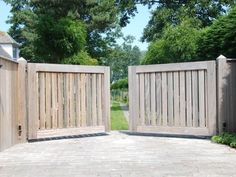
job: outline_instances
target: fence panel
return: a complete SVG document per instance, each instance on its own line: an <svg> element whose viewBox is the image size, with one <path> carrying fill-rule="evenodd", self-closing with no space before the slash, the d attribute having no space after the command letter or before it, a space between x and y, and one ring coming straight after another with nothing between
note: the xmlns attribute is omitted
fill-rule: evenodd
<svg viewBox="0 0 236 177"><path fill-rule="evenodd" d="M205 62L182 63L142 66L133 66L129 67L129 85L130 107L130 120L131 124L129 128L133 131L144 132L152 132L195 135L204 135L206 136L216 134L216 80L215 61L207 61Z"/></svg>
<svg viewBox="0 0 236 177"><path fill-rule="evenodd" d="M236 60L228 59L222 56L220 56L217 60L217 81L218 79L217 85L218 89L217 96L218 107L217 107L219 119L218 118L219 132L220 133L224 131L231 132L236 132L236 94L235 90L236 86Z"/></svg>
<svg viewBox="0 0 236 177"><path fill-rule="evenodd" d="M46 64L28 64L28 79L29 101L28 99L29 107L29 139L43 138L48 137L74 135L79 134L84 132L89 133L101 132L102 131L109 130L110 124L110 100L109 91L110 87L109 82L109 68L100 66L82 66L68 65Z"/></svg>
<svg viewBox="0 0 236 177"><path fill-rule="evenodd" d="M1 151L11 146L20 142L26 142L26 115L25 82L25 69L26 61L20 59L18 63L9 59L4 58L0 57L0 151Z"/></svg>

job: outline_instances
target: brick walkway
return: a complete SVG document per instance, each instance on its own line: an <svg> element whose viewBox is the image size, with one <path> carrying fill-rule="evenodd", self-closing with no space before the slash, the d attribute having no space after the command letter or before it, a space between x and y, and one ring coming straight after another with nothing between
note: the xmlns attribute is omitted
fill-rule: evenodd
<svg viewBox="0 0 236 177"><path fill-rule="evenodd" d="M182 176L189 177L193 176L206 177L236 177L236 151L225 146L219 145L212 143L208 140L187 139L175 138L151 137L131 136L117 132L111 132L109 136L89 137L85 138L58 140L30 143L17 145L0 153L0 177L54 177L85 177L95 176L104 177L119 177L123 176L134 177L157 177Z"/></svg>

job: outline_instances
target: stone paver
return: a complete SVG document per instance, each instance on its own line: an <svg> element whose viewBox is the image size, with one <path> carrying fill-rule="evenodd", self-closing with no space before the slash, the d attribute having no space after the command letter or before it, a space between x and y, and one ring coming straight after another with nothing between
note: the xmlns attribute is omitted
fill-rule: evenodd
<svg viewBox="0 0 236 177"><path fill-rule="evenodd" d="M111 132L109 136L92 137L75 139L70 139L49 141L21 144L15 146L0 153L0 177L55 177L81 177L85 176L114 177L167 177L171 176L186 177L224 177L236 177L236 151L225 146L212 143L208 140L172 138L154 137L131 136L117 132Z"/></svg>

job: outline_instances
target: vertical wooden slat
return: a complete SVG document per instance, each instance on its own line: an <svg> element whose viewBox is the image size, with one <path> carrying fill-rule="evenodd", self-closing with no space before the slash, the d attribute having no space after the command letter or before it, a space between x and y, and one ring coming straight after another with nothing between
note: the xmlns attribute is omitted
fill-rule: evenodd
<svg viewBox="0 0 236 177"><path fill-rule="evenodd" d="M187 71L186 74L186 100L187 108L187 112L186 117L187 115L187 125L188 127L192 127L192 76L191 71Z"/></svg>
<svg viewBox="0 0 236 177"><path fill-rule="evenodd" d="M18 122L21 127L22 130L20 138L20 142L26 142L27 136L27 126L26 128L27 122L27 104L26 97L27 99L26 84L26 70L27 62L25 59L21 58L20 58L16 61L19 63L18 66L18 76L17 80L18 84L18 90L17 94L18 98L18 108L17 110ZM1 86L1 82L0 80L0 84ZM1 118L1 114L0 112L0 116ZM1 129L1 124L0 127ZM1 73L1 69L0 71ZM1 76L0 78L1 80ZM0 121L1 123L1 119ZM0 133L1 135L1 131Z"/></svg>
<svg viewBox="0 0 236 177"><path fill-rule="evenodd" d="M192 100L193 108L192 106L193 118L193 125L194 127L198 127L199 125L199 114L198 105L199 107L198 101L199 103L198 97L199 99L198 94L198 72L196 71L192 71Z"/></svg>
<svg viewBox="0 0 236 177"><path fill-rule="evenodd" d="M70 89L69 102L70 122L70 127L75 127L75 98L76 98L74 93L75 91L74 92L75 87L74 80L74 74L71 74L70 72L69 76L70 80L69 78L70 82L69 80L70 84L69 82L70 85L69 87Z"/></svg>
<svg viewBox="0 0 236 177"><path fill-rule="evenodd" d="M204 80L205 85L204 83L205 87L205 104L206 102L205 107L205 116L206 114L205 122L205 126L208 127L208 119L209 121L208 112L208 105L209 107L208 102L208 71L206 71L208 70L204 71L204 75L205 81Z"/></svg>
<svg viewBox="0 0 236 177"><path fill-rule="evenodd" d="M233 110L232 122L229 123L233 125L233 126L231 131L234 132L236 132L236 118L235 120L236 114L236 108L235 110L236 104L236 92L235 94L236 82L235 80L236 76L236 66L235 62L232 62L232 75L233 73L232 82L232 88L233 92L232 95L233 101L230 103L234 106L231 107L233 107L232 112Z"/></svg>
<svg viewBox="0 0 236 177"><path fill-rule="evenodd" d="M185 77L185 73L186 72L182 71L180 73L180 123L181 127L187 126L186 125L186 107L185 94L186 90L185 87L186 89Z"/></svg>
<svg viewBox="0 0 236 177"><path fill-rule="evenodd" d="M174 125L176 126L180 126L180 121L181 123L180 118L180 101L179 97L180 99L179 92L179 74L178 72L174 72Z"/></svg>
<svg viewBox="0 0 236 177"><path fill-rule="evenodd" d="M110 121L110 105L111 107L110 102L110 69L109 67L105 67L104 72L104 98L105 104L104 102L105 112L104 116L105 118L104 122L105 124L105 129L106 131L110 131L111 122Z"/></svg>
<svg viewBox="0 0 236 177"><path fill-rule="evenodd" d="M36 84L37 84L37 78L35 64L28 64L28 90L29 94L28 99L28 137L29 139L33 139L37 138L37 125L38 121L37 108L38 103L37 102L38 92L38 88Z"/></svg>
<svg viewBox="0 0 236 177"><path fill-rule="evenodd" d="M234 90L235 86L235 78L234 63L230 62L232 63L229 63L229 68L228 66L230 73L228 76L229 89L228 90L228 97L229 103L228 101L229 105L228 103L229 109L227 110L229 110L227 126L227 130L230 132L234 132L234 128L235 126L234 122L235 116L235 106L234 102L235 98L235 88Z"/></svg>
<svg viewBox="0 0 236 177"><path fill-rule="evenodd" d="M167 88L168 86L167 91L168 92L167 95L168 99L167 102L168 100L167 106L168 120L168 124L169 126L173 126L173 74L172 72L168 72L167 77L168 77L167 80L168 78L167 83L168 81Z"/></svg>
<svg viewBox="0 0 236 177"><path fill-rule="evenodd" d="M63 75L62 73L58 73L57 87L58 89L58 128L63 128L63 116L64 118L63 112L63 108L64 110L63 105L64 101L63 94L63 84L64 78L63 80Z"/></svg>
<svg viewBox="0 0 236 177"><path fill-rule="evenodd" d="M86 113L87 117L86 115L87 126L91 126L91 120L92 122L91 117L91 107L92 109L91 100L91 94L92 96L91 91L91 74L86 74Z"/></svg>
<svg viewBox="0 0 236 177"><path fill-rule="evenodd" d="M12 117L11 112L12 105L11 107L12 101L11 96L12 90L11 85L11 81L12 71L11 73L12 67L10 62L5 62L6 68L6 76L5 74L6 79L4 85L5 83L5 90L6 88L5 96L6 102L5 100L6 105L5 110L5 116L6 114L4 121L4 135L5 135L3 140L5 143L7 147L11 146L12 142L12 130L11 121ZM34 125L34 129L37 129L36 124ZM36 119L36 115L34 113L34 119ZM35 77L34 79L34 83L36 81ZM36 111L36 108L35 109Z"/></svg>
<svg viewBox="0 0 236 177"><path fill-rule="evenodd" d="M81 76L80 74L76 74L75 76L76 82L76 110L75 108L76 112L76 126L79 127L81 126L81 82L80 78L81 80Z"/></svg>
<svg viewBox="0 0 236 177"><path fill-rule="evenodd" d="M199 125L200 127L204 127L206 126L205 123L206 122L205 119L206 119L205 114L205 104L206 106L205 99L205 77L204 70L200 70L198 73L198 77L199 79L198 83L199 87Z"/></svg>
<svg viewBox="0 0 236 177"><path fill-rule="evenodd" d="M136 117L136 121L134 122L137 128L138 123L139 125L140 115L140 109L139 107L140 103L140 99L139 97L140 93L139 95L140 91L139 83L140 81L140 77L136 72L135 76L136 75L135 77L136 81L135 80L136 95L136 115L135 113Z"/></svg>
<svg viewBox="0 0 236 177"><path fill-rule="evenodd" d="M208 123L210 135L212 135L216 134L216 121L217 117L216 110L216 71L215 73L216 68L215 61L208 61L207 64L207 75L208 93Z"/></svg>
<svg viewBox="0 0 236 177"><path fill-rule="evenodd" d="M58 107L57 102L57 94L58 90L57 85L57 75L56 73L52 73L51 77L52 83L51 87L53 88L51 88L52 92L52 128L55 128L53 129L57 128L57 111Z"/></svg>
<svg viewBox="0 0 236 177"><path fill-rule="evenodd" d="M150 112L151 114L150 101L151 97L150 96L151 92L150 94L150 74L148 73L146 74L145 75L145 125L150 125L151 119L150 120L151 116Z"/></svg>
<svg viewBox="0 0 236 177"><path fill-rule="evenodd" d="M96 95L97 85L96 78L96 74L92 74L92 96L91 94L92 100L91 99L92 105L91 103L92 107L92 111L91 109L92 113L92 125L94 126L98 125L97 120L97 99Z"/></svg>
<svg viewBox="0 0 236 177"><path fill-rule="evenodd" d="M51 122L52 124L51 117L51 95L52 97L51 92L51 73L47 73L45 74L46 76L46 84L45 82L46 88L46 105L45 103L46 107L46 127L47 129L51 129L52 127Z"/></svg>
<svg viewBox="0 0 236 177"><path fill-rule="evenodd" d="M162 72L162 84L161 82L162 88L162 124L163 126L167 126L167 76L166 72Z"/></svg>
<svg viewBox="0 0 236 177"><path fill-rule="evenodd" d="M64 90L65 102L65 107L64 105L65 113L65 117L64 121L65 121L64 123L65 127L70 127L70 77L69 73L66 73L65 76L65 86Z"/></svg>
<svg viewBox="0 0 236 177"><path fill-rule="evenodd" d="M8 117L6 110L9 105L8 106L7 97L7 87L6 83L7 81L7 77L6 77L8 73L7 72L9 69L6 63L8 62L4 60L0 60L0 63L2 66L0 70L1 74L0 80L1 84L1 88L0 92L1 100L0 105L1 107L0 112L1 110L1 114L0 121L1 119L0 132L1 141L0 144L1 145L0 148L1 150L5 149L10 146L8 143L8 141L4 139L8 138L6 133L6 129L9 127L6 127L6 120Z"/></svg>
<svg viewBox="0 0 236 177"><path fill-rule="evenodd" d="M156 125L159 125L160 126L162 121L161 108L162 101L161 94L161 73L157 73L156 76L156 82L155 80L156 84Z"/></svg>
<svg viewBox="0 0 236 177"><path fill-rule="evenodd" d="M138 94L136 88L136 67L134 66L129 66L128 69L129 85L129 98L130 108L129 112L130 116L129 125L129 129L132 131L137 131L137 120L136 122L137 117L137 113L138 105L134 103L136 103L137 96Z"/></svg>
<svg viewBox="0 0 236 177"><path fill-rule="evenodd" d="M102 125L103 124L102 117L103 116L102 113L102 76L103 75L99 74L97 76L97 104L98 108L97 106L98 110L97 108L98 121L98 125Z"/></svg>
<svg viewBox="0 0 236 177"><path fill-rule="evenodd" d="M139 78L140 88L139 93L139 97L140 101L139 103L140 105L139 104L140 108L140 125L145 125L145 101L144 97L145 99L144 94L144 74L138 74L140 75Z"/></svg>
<svg viewBox="0 0 236 177"><path fill-rule="evenodd" d="M46 119L45 105L46 101L45 103L45 73L40 73L39 76L40 82L39 80L40 90L40 98L39 96L40 101L39 99L40 105L40 129L45 129L45 117Z"/></svg>
<svg viewBox="0 0 236 177"><path fill-rule="evenodd" d="M151 81L150 85L151 89L150 87L151 99L150 97L151 101L151 107L150 105L151 109L151 125L155 126L156 124L156 98L155 83L155 73L151 73L150 76L150 83Z"/></svg>
<svg viewBox="0 0 236 177"><path fill-rule="evenodd" d="M85 93L86 95L86 91L85 82L86 76L85 74L81 74L81 124L83 127L86 126L86 97Z"/></svg>

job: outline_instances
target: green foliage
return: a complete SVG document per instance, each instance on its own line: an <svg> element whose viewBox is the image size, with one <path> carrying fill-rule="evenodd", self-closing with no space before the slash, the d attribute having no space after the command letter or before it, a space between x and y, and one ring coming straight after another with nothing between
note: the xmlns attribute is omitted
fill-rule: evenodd
<svg viewBox="0 0 236 177"><path fill-rule="evenodd" d="M123 112L118 102L114 102L112 103L111 114L111 129L114 130L128 130L128 124L125 117Z"/></svg>
<svg viewBox="0 0 236 177"><path fill-rule="evenodd" d="M141 57L142 57L140 49L136 46L133 47L132 45L133 37L130 36L126 37L125 37L124 41L126 42L119 46L118 45L110 49L108 54L107 57L102 58L102 64L105 65L110 66L111 68L112 73L111 74L111 80L112 82L128 77L128 66L134 65L138 65L140 62Z"/></svg>
<svg viewBox="0 0 236 177"><path fill-rule="evenodd" d="M8 22L12 25L9 31L15 40L22 44L21 51L21 56L33 62L45 62L56 63L60 62L64 59L75 55L85 48L89 55L93 58L99 59L101 56L105 56L110 46L114 44L116 37L120 35L120 30L118 30L119 10L117 6L114 6L114 0L105 0L101 1L93 0L81 0L59 1L46 0L42 1L38 0L3 0L12 6L11 12L12 14Z"/></svg>
<svg viewBox="0 0 236 177"><path fill-rule="evenodd" d="M35 42L36 51L36 55L41 56L45 61L52 63L60 63L63 59L74 55L84 49L86 42L86 30L85 25L81 22L74 19L68 16L63 18L61 18L57 21L49 16L42 16L37 24L36 29L38 36Z"/></svg>
<svg viewBox="0 0 236 177"><path fill-rule="evenodd" d="M98 61L97 60L90 57L86 51L80 51L79 53L72 56L68 58L66 58L61 62L65 64L70 64L85 65L97 65L98 63Z"/></svg>
<svg viewBox="0 0 236 177"><path fill-rule="evenodd" d="M124 88L128 89L128 78L124 78L126 79L120 79L115 82L114 82L111 86L112 91L114 89L126 89Z"/></svg>
<svg viewBox="0 0 236 177"><path fill-rule="evenodd" d="M223 133L219 135L213 136L212 139L213 142L227 145L233 148L236 148L236 134L234 133L230 133L224 132L226 133Z"/></svg>
<svg viewBox="0 0 236 177"><path fill-rule="evenodd" d="M161 36L163 32L167 25L178 25L183 21L181 20L186 17L193 18L197 18L201 23L203 28L204 27L211 25L214 20L219 16L225 13L227 8L234 5L235 4L235 0L223 0L225 1L217 0L211 0L205 1L207 0L189 1L174 1L165 0L161 1L155 1L157 5L156 10L153 11L152 16L148 24L144 30L144 33L142 39L144 42L145 40L149 42L154 40Z"/></svg>
<svg viewBox="0 0 236 177"><path fill-rule="evenodd" d="M120 89L112 89L111 92L111 99L114 101L121 102L127 104L128 104L128 89L124 88Z"/></svg>
<svg viewBox="0 0 236 177"><path fill-rule="evenodd" d="M199 47L198 52L200 56L199 57L212 60L213 59L217 58L221 53L229 58L235 58L236 56L236 22L235 24L236 18L236 7L235 7L230 10L229 14L220 18L214 22L211 26L207 28L203 31L202 36L199 41Z"/></svg>
<svg viewBox="0 0 236 177"><path fill-rule="evenodd" d="M197 58L197 42L199 39L201 33L200 32L199 27L200 22L196 19L185 18L178 26L170 25L167 27L165 29L162 36L154 41L150 45L143 61L142 60L142 64L155 64L175 62L181 62L190 61Z"/></svg>

